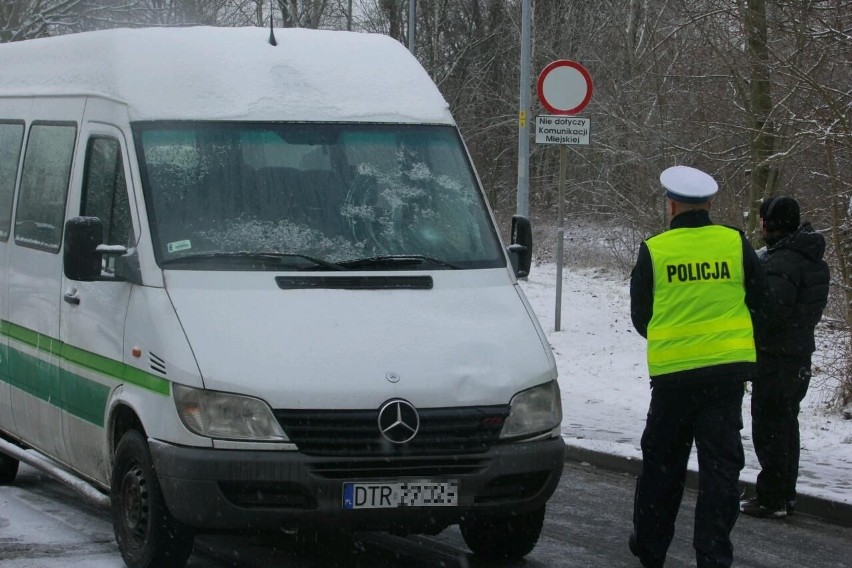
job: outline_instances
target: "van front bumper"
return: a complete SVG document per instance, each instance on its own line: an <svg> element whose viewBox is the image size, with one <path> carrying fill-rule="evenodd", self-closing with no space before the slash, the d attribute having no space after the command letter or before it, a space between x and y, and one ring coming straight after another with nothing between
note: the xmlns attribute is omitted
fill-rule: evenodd
<svg viewBox="0 0 852 568"><path fill-rule="evenodd" d="M470 513L495 516L532 510L543 506L555 490L564 467L565 447L561 437L547 440L494 445L487 452L476 454L416 456L334 457L311 456L295 451L248 451L185 447L152 440L150 444L154 464L165 500L172 515L182 522L200 529L266 530L333 525L337 527L395 531L403 533L438 532ZM419 480L458 481L458 507L400 507L388 509L343 509L343 483L348 482L369 482Z"/></svg>

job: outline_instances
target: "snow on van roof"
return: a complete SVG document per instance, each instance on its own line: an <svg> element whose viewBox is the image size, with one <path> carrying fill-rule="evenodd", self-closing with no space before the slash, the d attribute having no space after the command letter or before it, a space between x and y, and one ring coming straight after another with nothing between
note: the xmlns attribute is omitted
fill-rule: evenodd
<svg viewBox="0 0 852 568"><path fill-rule="evenodd" d="M269 45L269 28L233 28L191 27L173 28L114 29L0 44L0 96L63 95L98 95L127 103L131 120L171 119L402 122L453 123L447 103L418 61L397 41L385 35L287 28L274 30L278 46Z"/></svg>

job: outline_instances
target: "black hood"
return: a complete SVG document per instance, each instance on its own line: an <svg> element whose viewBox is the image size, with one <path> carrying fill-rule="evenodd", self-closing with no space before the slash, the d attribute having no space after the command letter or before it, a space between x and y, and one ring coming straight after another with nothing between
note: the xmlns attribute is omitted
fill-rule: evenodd
<svg viewBox="0 0 852 568"><path fill-rule="evenodd" d="M813 261L818 261L822 259L825 251L825 240L822 234L816 232L813 227L809 222L804 222L792 233L780 239L769 246L767 252L770 254L775 251L781 249L788 249L796 251Z"/></svg>

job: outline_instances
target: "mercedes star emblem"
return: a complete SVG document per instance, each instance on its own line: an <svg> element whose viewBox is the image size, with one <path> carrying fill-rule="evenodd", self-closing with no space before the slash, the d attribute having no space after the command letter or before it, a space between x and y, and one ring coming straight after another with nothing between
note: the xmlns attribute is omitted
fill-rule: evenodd
<svg viewBox="0 0 852 568"><path fill-rule="evenodd" d="M379 410L378 417L378 426L382 436L392 443L401 444L408 442L415 437L419 429L419 416L417 411L411 403L401 399L395 399L385 403Z"/></svg>

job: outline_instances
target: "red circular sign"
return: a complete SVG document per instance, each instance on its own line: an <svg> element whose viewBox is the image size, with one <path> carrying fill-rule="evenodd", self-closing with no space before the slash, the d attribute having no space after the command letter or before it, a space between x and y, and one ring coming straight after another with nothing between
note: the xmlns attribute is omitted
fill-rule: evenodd
<svg viewBox="0 0 852 568"><path fill-rule="evenodd" d="M573 115L578 113L586 107L592 97L593 87L591 75L581 64L570 60L557 60L546 66L538 77L537 88L538 97L541 103L550 113L562 115Z"/></svg>

